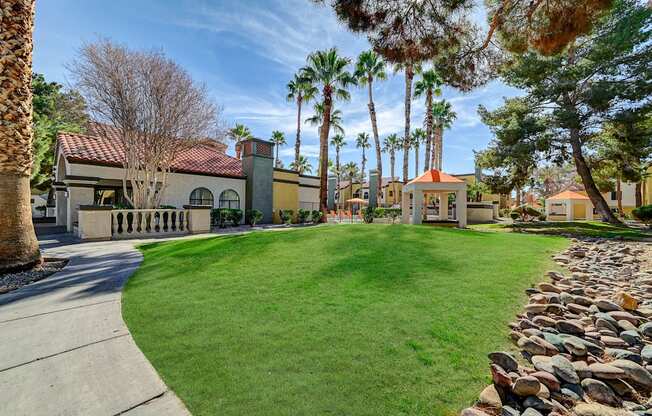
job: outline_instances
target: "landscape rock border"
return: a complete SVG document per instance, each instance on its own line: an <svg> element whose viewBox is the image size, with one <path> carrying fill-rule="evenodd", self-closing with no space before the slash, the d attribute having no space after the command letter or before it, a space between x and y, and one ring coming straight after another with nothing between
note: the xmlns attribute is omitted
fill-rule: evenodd
<svg viewBox="0 0 652 416"><path fill-rule="evenodd" d="M488 355L492 383L482 391L476 404L462 411L461 416L635 416L652 415L652 285L652 244L589 238L572 240L569 248L552 259L569 272L547 271L548 280L526 290L530 300L511 325L510 337L519 350L521 358L506 351L493 352Z"/></svg>

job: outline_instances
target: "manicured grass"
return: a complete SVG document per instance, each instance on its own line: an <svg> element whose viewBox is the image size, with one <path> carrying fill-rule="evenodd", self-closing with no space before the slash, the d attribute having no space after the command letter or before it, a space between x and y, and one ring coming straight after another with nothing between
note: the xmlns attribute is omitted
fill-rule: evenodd
<svg viewBox="0 0 652 416"><path fill-rule="evenodd" d="M514 231L538 234L559 235L585 236L590 237L615 238L633 239L652 238L652 232L622 225L615 225L598 221L577 221L573 222L531 222L508 224L480 224L469 226L472 228L478 230L507 231Z"/></svg>
<svg viewBox="0 0 652 416"><path fill-rule="evenodd" d="M144 264L128 282L123 299L123 314L136 341L166 382L196 415L452 415L473 401L489 380L486 353L509 345L506 325L526 300L522 290L541 279L543 270L551 266L550 255L568 245L563 238L505 233L487 233L421 226L387 225L339 225L143 245Z"/></svg>

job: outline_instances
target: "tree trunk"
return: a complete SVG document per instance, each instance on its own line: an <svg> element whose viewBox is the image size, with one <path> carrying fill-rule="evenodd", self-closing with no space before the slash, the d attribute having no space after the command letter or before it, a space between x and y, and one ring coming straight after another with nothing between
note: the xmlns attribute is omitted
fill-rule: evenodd
<svg viewBox="0 0 652 416"><path fill-rule="evenodd" d="M297 129L295 143L295 158L294 160L295 166L298 166L300 154L301 139L300 141L301 122L302 98L300 95L297 99Z"/></svg>
<svg viewBox="0 0 652 416"><path fill-rule="evenodd" d="M641 182L637 182L635 186L635 204L636 208L642 206L642 186ZM640 179L643 180L643 179L644 178Z"/></svg>
<svg viewBox="0 0 652 416"><path fill-rule="evenodd" d="M616 188L617 206L618 212L620 216L623 216L622 199L622 191L621 180L619 176L616 181Z"/></svg>
<svg viewBox="0 0 652 416"><path fill-rule="evenodd" d="M434 128L433 138L434 146L433 151L431 157L431 165L433 169L441 170L441 167L439 163L440 144L441 142L440 137L442 133L441 127L438 126Z"/></svg>
<svg viewBox="0 0 652 416"><path fill-rule="evenodd" d="M362 157L361 166L362 170L361 171L360 180L361 188L362 188L365 176L366 162L366 152L364 147L362 147Z"/></svg>
<svg viewBox="0 0 652 416"><path fill-rule="evenodd" d="M410 145L410 126L411 104L411 95L412 81L414 76L413 67L411 64L407 64L405 71L405 129L403 143L403 167L402 171L403 175L403 183L407 183L408 179L409 149Z"/></svg>
<svg viewBox="0 0 652 416"><path fill-rule="evenodd" d="M0 236L0 271L28 269L40 261L39 248L31 218L31 203L30 176L32 161L32 95L31 90L34 7L34 0L1 0L0 20L2 29L0 45L0 54L2 61L0 68L0 77L2 84L0 91L0 151Z"/></svg>
<svg viewBox="0 0 652 416"><path fill-rule="evenodd" d="M620 222L611 211L608 205L599 191L592 176L590 169L583 155L579 136L579 132L575 129L570 129L570 141L574 160L577 172L581 179L586 192L596 210L597 210L605 221L614 224L620 224Z"/></svg>
<svg viewBox="0 0 652 416"><path fill-rule="evenodd" d="M438 130L437 141L438 139L437 150L437 162L438 168L439 170L443 170L443 131L445 130L441 126Z"/></svg>
<svg viewBox="0 0 652 416"><path fill-rule="evenodd" d="M397 196L396 183L394 179L395 171L395 156L393 152L390 156L390 161L391 177L393 193L393 199L395 203Z"/></svg>
<svg viewBox="0 0 652 416"><path fill-rule="evenodd" d="M320 193L320 208L323 213L321 221L326 223L327 212L328 208L327 201L328 160L328 140L330 124L330 119L332 104L332 99L329 91L324 91L323 112L323 121L320 133Z"/></svg>
<svg viewBox="0 0 652 416"><path fill-rule="evenodd" d="M415 143L415 178L419 176L419 143Z"/></svg>
<svg viewBox="0 0 652 416"><path fill-rule="evenodd" d="M432 136L433 134L433 125L432 102L432 92L428 90L426 98L426 136L427 136L425 153L424 164L424 171L427 171L435 167L430 164L431 159L433 140Z"/></svg>
<svg viewBox="0 0 652 416"><path fill-rule="evenodd" d="M368 105L372 127L376 153L376 168L378 172L377 191L377 206L381 206L382 178L382 150L378 130L375 110L375 106L373 101L372 88L373 77L369 76L368 79L368 91L369 101Z"/></svg>
<svg viewBox="0 0 652 416"><path fill-rule="evenodd" d="M521 191L520 187L517 187L516 190L516 199L515 203L516 207L519 207L521 204L522 203L521 198Z"/></svg>
<svg viewBox="0 0 652 416"><path fill-rule="evenodd" d="M339 155L339 150L336 146L336 188L338 196L336 201L336 210L338 210L339 212L340 206L340 199L342 199L340 193L339 194L341 181L340 160Z"/></svg>

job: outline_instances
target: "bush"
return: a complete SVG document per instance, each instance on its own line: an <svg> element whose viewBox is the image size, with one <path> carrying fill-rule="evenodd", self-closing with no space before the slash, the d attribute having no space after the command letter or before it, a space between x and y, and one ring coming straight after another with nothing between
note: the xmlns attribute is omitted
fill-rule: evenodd
<svg viewBox="0 0 652 416"><path fill-rule="evenodd" d="M243 214L241 210L239 209L217 208L219 209L211 209L211 223L213 226L217 226L221 228L225 228L228 222L229 223L234 226L239 225L242 219Z"/></svg>
<svg viewBox="0 0 652 416"><path fill-rule="evenodd" d="M159 208L162 209L176 209L176 207L172 205L160 205Z"/></svg>
<svg viewBox="0 0 652 416"><path fill-rule="evenodd" d="M311 213L311 220L313 223L317 223L320 222L321 218L323 217L323 213L321 211L317 210L313 210Z"/></svg>
<svg viewBox="0 0 652 416"><path fill-rule="evenodd" d="M387 208L385 209L386 217L387 217L391 219L392 223L394 223L397 218L401 216L401 209L399 208Z"/></svg>
<svg viewBox="0 0 652 416"><path fill-rule="evenodd" d="M260 210L254 209L247 211L246 219L248 224L253 227L260 221L261 221L263 217L263 213Z"/></svg>
<svg viewBox="0 0 652 416"><path fill-rule="evenodd" d="M368 207L362 209L363 219L365 223L372 223L374 219L375 213L375 212L374 208Z"/></svg>
<svg viewBox="0 0 652 416"><path fill-rule="evenodd" d="M636 208L632 212L632 214L635 218L644 223L652 226L652 205L646 205Z"/></svg>
<svg viewBox="0 0 652 416"><path fill-rule="evenodd" d="M374 214L375 218L384 218L386 213L385 212L385 208L379 207L378 207L374 209Z"/></svg>
<svg viewBox="0 0 652 416"><path fill-rule="evenodd" d="M522 221L531 221L535 218L539 218L542 214L541 212L528 205L521 205L521 206L514 208L510 214L511 219L517 219L512 216L513 213L516 213L520 217Z"/></svg>
<svg viewBox="0 0 652 416"><path fill-rule="evenodd" d="M282 222L286 224L291 224L293 214L293 210L285 209L284 210L280 210L279 215L281 219Z"/></svg>
<svg viewBox="0 0 652 416"><path fill-rule="evenodd" d="M511 211L509 208L503 208L502 210L501 208L499 212L500 216L505 218L510 217Z"/></svg>
<svg viewBox="0 0 652 416"><path fill-rule="evenodd" d="M512 220L517 220L520 216L520 214L518 212L514 211L510 211L509 215Z"/></svg>
<svg viewBox="0 0 652 416"><path fill-rule="evenodd" d="M297 212L297 222L301 224L306 223L311 213L310 210L300 209Z"/></svg>
<svg viewBox="0 0 652 416"><path fill-rule="evenodd" d="M545 214L543 213L539 215L538 220L541 221L546 221L547 218Z"/></svg>

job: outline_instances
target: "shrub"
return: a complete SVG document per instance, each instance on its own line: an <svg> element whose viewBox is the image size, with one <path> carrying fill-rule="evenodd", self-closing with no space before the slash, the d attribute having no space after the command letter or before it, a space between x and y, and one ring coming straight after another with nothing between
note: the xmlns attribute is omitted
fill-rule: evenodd
<svg viewBox="0 0 652 416"><path fill-rule="evenodd" d="M243 217L243 213L242 210L238 209L230 209L227 215L228 220L230 221L233 226L238 226L241 222Z"/></svg>
<svg viewBox="0 0 652 416"><path fill-rule="evenodd" d="M504 209L500 209L499 213L501 217L508 218L506 217L510 217L511 211L509 208L502 208Z"/></svg>
<svg viewBox="0 0 652 416"><path fill-rule="evenodd" d="M542 214L541 212L528 205L522 205L517 207L512 210L512 213L516 213L520 217L522 221L531 221L535 218L539 218ZM510 212L510 217L514 218Z"/></svg>
<svg viewBox="0 0 652 416"><path fill-rule="evenodd" d="M306 222L307 222L309 215L310 217L311 212L308 210L303 209L299 209L297 212L297 222L302 224Z"/></svg>
<svg viewBox="0 0 652 416"><path fill-rule="evenodd" d="M538 220L541 221L546 221L547 218L545 214L543 213L539 215Z"/></svg>
<svg viewBox="0 0 652 416"><path fill-rule="evenodd" d="M375 218L384 218L386 214L385 212L385 208L379 207L378 207L374 209L374 214Z"/></svg>
<svg viewBox="0 0 652 416"><path fill-rule="evenodd" d="M176 207L172 205L160 205L159 208L162 209L176 209Z"/></svg>
<svg viewBox="0 0 652 416"><path fill-rule="evenodd" d="M311 221L314 223L318 223L321 219L323 215L323 214L321 211L317 210L313 210L311 213Z"/></svg>
<svg viewBox="0 0 652 416"><path fill-rule="evenodd" d="M520 216L520 214L518 212L514 211L510 211L509 215L512 220L517 220Z"/></svg>
<svg viewBox="0 0 652 416"><path fill-rule="evenodd" d="M247 211L246 219L249 225L253 227L260 221L261 221L263 217L263 213L259 210L255 209L253 209Z"/></svg>
<svg viewBox="0 0 652 416"><path fill-rule="evenodd" d="M280 210L279 215L281 219L282 222L286 224L291 224L293 214L293 210L285 209L284 210Z"/></svg>
<svg viewBox="0 0 652 416"><path fill-rule="evenodd" d="M652 226L652 205L645 205L640 207L636 208L632 211L632 215L637 219L642 222L648 225Z"/></svg>
<svg viewBox="0 0 652 416"><path fill-rule="evenodd" d="M362 209L363 219L365 223L372 223L374 219L375 213L375 212L374 208L368 207Z"/></svg>
<svg viewBox="0 0 652 416"><path fill-rule="evenodd" d="M399 208L386 208L385 211L386 213L386 217L390 218L392 222L393 224L397 218L401 216L401 209Z"/></svg>

